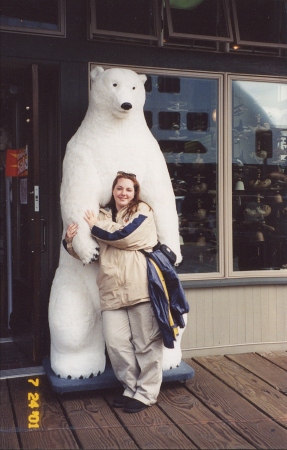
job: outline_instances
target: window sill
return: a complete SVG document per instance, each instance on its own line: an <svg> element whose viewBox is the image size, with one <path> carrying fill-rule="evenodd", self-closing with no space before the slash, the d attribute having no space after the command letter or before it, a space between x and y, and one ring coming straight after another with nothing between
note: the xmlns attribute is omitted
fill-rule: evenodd
<svg viewBox="0 0 287 450"><path fill-rule="evenodd" d="M264 285L287 285L287 277L281 278L275 278L271 277L263 278L257 277L259 278L245 278L227 279L205 280L190 280L181 282L184 289L204 288L223 287L241 286Z"/></svg>

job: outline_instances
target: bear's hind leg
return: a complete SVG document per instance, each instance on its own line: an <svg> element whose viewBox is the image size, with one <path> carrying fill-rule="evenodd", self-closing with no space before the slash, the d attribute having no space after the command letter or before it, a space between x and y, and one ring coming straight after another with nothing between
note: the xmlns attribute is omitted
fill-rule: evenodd
<svg viewBox="0 0 287 450"><path fill-rule="evenodd" d="M49 318L51 337L51 366L55 374L63 378L89 378L93 373L94 377L105 370L105 348L102 330L102 324L99 303L96 298L99 295L96 287L93 299L90 289L81 287L77 284L57 284L52 286L49 309Z"/></svg>

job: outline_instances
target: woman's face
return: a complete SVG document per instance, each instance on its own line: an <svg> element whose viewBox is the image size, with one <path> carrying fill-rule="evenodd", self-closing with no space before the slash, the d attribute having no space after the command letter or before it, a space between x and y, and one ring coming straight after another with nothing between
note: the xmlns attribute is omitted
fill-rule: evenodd
<svg viewBox="0 0 287 450"><path fill-rule="evenodd" d="M134 197L135 194L134 187L132 180L123 178L119 178L117 182L116 186L114 187L113 194L115 201L117 211L118 211L122 208L127 206Z"/></svg>

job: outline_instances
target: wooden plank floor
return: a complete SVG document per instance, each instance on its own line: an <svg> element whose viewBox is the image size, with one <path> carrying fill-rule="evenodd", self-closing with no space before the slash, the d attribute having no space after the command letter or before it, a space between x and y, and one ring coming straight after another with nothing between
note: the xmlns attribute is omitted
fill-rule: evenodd
<svg viewBox="0 0 287 450"><path fill-rule="evenodd" d="M1 380L1 426L0 449L179 449L287 449L287 352L267 353L257 353L193 358L185 361L195 369L196 376L184 384L180 383L163 384L157 405L136 414L125 414L121 409L112 408L112 400L120 391L99 391L58 395L53 392L45 376L14 378Z"/></svg>

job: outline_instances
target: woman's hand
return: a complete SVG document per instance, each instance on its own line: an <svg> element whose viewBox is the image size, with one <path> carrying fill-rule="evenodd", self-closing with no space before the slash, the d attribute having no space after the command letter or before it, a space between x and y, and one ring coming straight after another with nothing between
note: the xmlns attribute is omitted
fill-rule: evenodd
<svg viewBox="0 0 287 450"><path fill-rule="evenodd" d="M77 233L78 229L78 225L75 223L73 223L69 225L66 231L65 240L68 243L72 243L73 239Z"/></svg>
<svg viewBox="0 0 287 450"><path fill-rule="evenodd" d="M97 219L93 211L87 210L85 213L84 219L88 224L90 229L92 229L93 226L96 225Z"/></svg>

